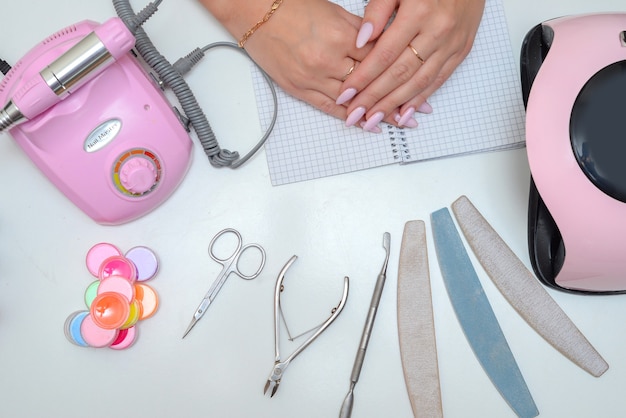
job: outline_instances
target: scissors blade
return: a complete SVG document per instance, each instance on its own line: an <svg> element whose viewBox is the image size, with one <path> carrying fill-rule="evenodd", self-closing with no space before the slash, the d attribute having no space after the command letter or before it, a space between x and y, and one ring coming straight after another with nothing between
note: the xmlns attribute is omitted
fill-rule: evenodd
<svg viewBox="0 0 626 418"><path fill-rule="evenodd" d="M211 300L209 297L205 297L201 302L195 312L193 317L182 338L184 338L191 330L201 318L202 318L211 302Z"/></svg>
<svg viewBox="0 0 626 418"><path fill-rule="evenodd" d="M198 319L194 317L187 328L182 337L184 339L191 330L195 325L198 321Z"/></svg>

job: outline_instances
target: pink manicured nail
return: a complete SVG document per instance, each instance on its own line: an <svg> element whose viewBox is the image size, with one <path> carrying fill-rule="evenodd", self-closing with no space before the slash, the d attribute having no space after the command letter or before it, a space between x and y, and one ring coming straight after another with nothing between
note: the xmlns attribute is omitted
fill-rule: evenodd
<svg viewBox="0 0 626 418"><path fill-rule="evenodd" d="M402 117L399 113L395 113L394 119L398 124L399 127L402 127L415 128L418 126L418 122L412 117L411 117L402 123L401 122ZM405 110L405 114L407 113Z"/></svg>
<svg viewBox="0 0 626 418"><path fill-rule="evenodd" d="M428 102L424 102L417 110L418 112L426 114L429 114L433 112L433 108L432 107Z"/></svg>
<svg viewBox="0 0 626 418"><path fill-rule="evenodd" d="M406 126L407 122L411 119L412 119L415 112L415 108L413 107L409 107L402 115L399 121L397 121L400 126Z"/></svg>
<svg viewBox="0 0 626 418"><path fill-rule="evenodd" d="M341 105L345 103L351 99L356 95L357 91L355 88L349 88L345 90L344 90L337 99L336 102L337 105Z"/></svg>
<svg viewBox="0 0 626 418"><path fill-rule="evenodd" d="M411 118L407 120L404 125L401 126L405 127L410 128L416 128L418 125L418 121L413 118Z"/></svg>
<svg viewBox="0 0 626 418"><path fill-rule="evenodd" d="M367 120L363 126L363 129L372 132L375 127L378 127L378 125L382 120L384 117L384 113L382 112L377 112L374 114L368 119Z"/></svg>
<svg viewBox="0 0 626 418"><path fill-rule="evenodd" d="M352 126L361 119L366 112L366 108L361 106L362 107L358 107L351 112L348 116L345 123L346 127L348 127Z"/></svg>
<svg viewBox="0 0 626 418"><path fill-rule="evenodd" d="M361 128L362 128L366 131L378 134L382 133L382 131L380 127L376 126L370 129L367 129L365 125L366 125L366 122L361 122L360 124Z"/></svg>
<svg viewBox="0 0 626 418"><path fill-rule="evenodd" d="M358 33L356 41L356 47L358 48L362 48L369 40L372 35L373 31L373 24L369 22L365 22L361 27Z"/></svg>

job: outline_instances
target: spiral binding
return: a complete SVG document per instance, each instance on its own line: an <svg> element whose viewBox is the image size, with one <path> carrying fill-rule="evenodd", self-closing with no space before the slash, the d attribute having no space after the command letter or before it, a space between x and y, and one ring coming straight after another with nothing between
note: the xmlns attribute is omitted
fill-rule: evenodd
<svg viewBox="0 0 626 418"><path fill-rule="evenodd" d="M387 125L387 129L389 136L390 143L392 150L394 160L398 161L402 163L406 162L410 162L412 160L407 141L406 134L404 128L399 128L392 125Z"/></svg>

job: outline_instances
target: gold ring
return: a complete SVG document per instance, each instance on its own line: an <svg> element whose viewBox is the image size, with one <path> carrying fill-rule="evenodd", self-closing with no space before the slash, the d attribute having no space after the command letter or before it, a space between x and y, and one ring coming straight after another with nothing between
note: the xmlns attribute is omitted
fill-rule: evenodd
<svg viewBox="0 0 626 418"><path fill-rule="evenodd" d="M354 60L352 65L347 72L344 77L343 77L341 81L345 81L352 73L354 70L356 66L356 60L355 62Z"/></svg>
<svg viewBox="0 0 626 418"><path fill-rule="evenodd" d="M422 65L424 64L425 60L421 57L417 51L413 46L409 44L408 46L415 55Z"/></svg>

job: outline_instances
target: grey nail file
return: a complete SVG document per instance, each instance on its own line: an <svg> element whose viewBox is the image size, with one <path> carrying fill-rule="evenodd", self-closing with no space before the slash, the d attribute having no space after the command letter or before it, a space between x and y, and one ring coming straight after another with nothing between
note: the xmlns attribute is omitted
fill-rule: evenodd
<svg viewBox="0 0 626 418"><path fill-rule="evenodd" d="M485 270L501 293L532 328L561 353L590 374L597 377L602 375L609 367L606 362L546 291L534 276L513 252L474 206L467 197L462 196L452 204L453 212L469 244Z"/></svg>
<svg viewBox="0 0 626 418"><path fill-rule="evenodd" d="M397 290L397 317L400 351L405 381L414 417L443 418L434 321L427 250L427 246L425 225L423 221L410 221L405 224L400 251Z"/></svg>
<svg viewBox="0 0 626 418"><path fill-rule="evenodd" d="M434 241L440 268L449 297L461 327L475 355L491 381L516 414L522 418L536 417L539 413L483 289L447 208L443 208L431 214L431 219Z"/></svg>

